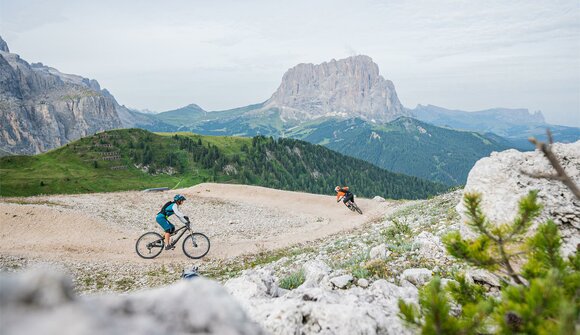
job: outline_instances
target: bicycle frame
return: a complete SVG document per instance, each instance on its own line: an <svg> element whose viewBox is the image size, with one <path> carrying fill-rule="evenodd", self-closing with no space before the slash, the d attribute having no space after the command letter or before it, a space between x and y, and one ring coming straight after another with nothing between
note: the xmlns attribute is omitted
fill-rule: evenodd
<svg viewBox="0 0 580 335"><path fill-rule="evenodd" d="M173 241L169 244L172 246L174 246L186 232L190 231L190 229L186 224L175 231L171 235L171 236L175 236L176 235L181 231L181 232L177 238L173 239Z"/></svg>

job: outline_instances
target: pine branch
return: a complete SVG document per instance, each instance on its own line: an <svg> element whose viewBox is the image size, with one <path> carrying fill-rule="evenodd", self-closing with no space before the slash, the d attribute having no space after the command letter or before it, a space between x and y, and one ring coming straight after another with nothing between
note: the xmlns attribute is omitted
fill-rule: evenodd
<svg viewBox="0 0 580 335"><path fill-rule="evenodd" d="M559 180L563 182L572 192L579 201L580 199L580 189L576 185L572 179L568 176L555 155L551 150L551 146L553 142L551 131L547 128L547 134L549 143L545 143L537 140L533 137L528 138L530 142L535 145L538 150L542 151L544 155L549 161L552 166L556 171L556 175L550 174L535 174L524 172L523 173L531 177L535 178L555 180Z"/></svg>

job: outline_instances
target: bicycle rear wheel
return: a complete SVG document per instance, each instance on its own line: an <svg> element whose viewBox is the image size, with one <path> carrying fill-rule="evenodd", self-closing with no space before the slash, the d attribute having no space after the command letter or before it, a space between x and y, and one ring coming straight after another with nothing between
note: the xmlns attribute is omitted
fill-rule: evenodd
<svg viewBox="0 0 580 335"><path fill-rule="evenodd" d="M151 259L156 257L163 251L164 245L164 241L163 237L159 234L154 232L147 232L140 237L137 241L135 247L137 254L141 257L147 259Z"/></svg>
<svg viewBox="0 0 580 335"><path fill-rule="evenodd" d="M198 259L203 257L209 252L210 246L210 242L209 238L205 235L201 233L193 233L186 237L182 245L184 254L188 257L194 259Z"/></svg>

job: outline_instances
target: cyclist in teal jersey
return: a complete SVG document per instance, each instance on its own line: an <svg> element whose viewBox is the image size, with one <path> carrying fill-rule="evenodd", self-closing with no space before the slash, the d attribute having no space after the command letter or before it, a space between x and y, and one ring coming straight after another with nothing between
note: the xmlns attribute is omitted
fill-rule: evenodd
<svg viewBox="0 0 580 335"><path fill-rule="evenodd" d="M161 211L157 214L156 219L157 223L162 227L165 233L164 235L166 250L170 250L176 248L170 245L170 236L175 230L175 226L168 221L168 217L174 214L179 218L181 222L185 224L189 224L189 218L182 213L179 207L186 199L182 194L176 194L173 201L168 202L162 207Z"/></svg>

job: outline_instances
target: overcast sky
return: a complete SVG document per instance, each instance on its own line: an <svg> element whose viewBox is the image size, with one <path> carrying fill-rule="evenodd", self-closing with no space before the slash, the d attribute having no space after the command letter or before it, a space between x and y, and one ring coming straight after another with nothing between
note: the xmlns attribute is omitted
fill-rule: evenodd
<svg viewBox="0 0 580 335"><path fill-rule="evenodd" d="M295 0L289 1L258 0L235 1L170 1L0 0L0 34L8 43L10 50L29 62L41 62L64 72L96 79L115 96L119 103L135 108L164 111L195 103L207 110L222 110L265 101L276 90L285 71L298 63L319 63L358 54L368 55L378 64L383 77L392 80L403 105L412 109L418 104L432 104L447 108L471 111L496 107L525 108L542 111L549 123L580 126L580 1L530 1L447 1L336 1Z"/></svg>

